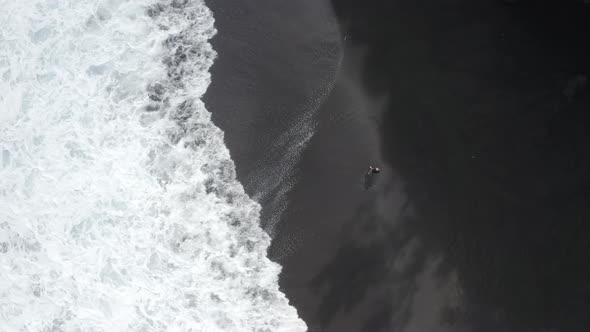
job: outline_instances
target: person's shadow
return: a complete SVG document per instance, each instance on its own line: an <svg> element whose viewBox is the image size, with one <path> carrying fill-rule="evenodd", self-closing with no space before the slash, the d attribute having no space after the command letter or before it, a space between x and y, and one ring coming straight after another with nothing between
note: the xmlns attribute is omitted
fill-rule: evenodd
<svg viewBox="0 0 590 332"><path fill-rule="evenodd" d="M375 173L369 172L364 174L364 190L368 190L375 185L379 176L379 173Z"/></svg>

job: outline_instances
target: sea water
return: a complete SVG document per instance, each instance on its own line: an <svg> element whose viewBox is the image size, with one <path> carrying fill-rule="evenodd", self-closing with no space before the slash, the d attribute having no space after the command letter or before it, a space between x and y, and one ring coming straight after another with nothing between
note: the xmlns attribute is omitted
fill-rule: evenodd
<svg viewBox="0 0 590 332"><path fill-rule="evenodd" d="M306 327L277 286L280 267L265 256L270 239L259 227L260 206L249 198L236 178L233 161L223 142L223 132L214 125L201 100L210 80L209 70L216 55L208 41L216 32L212 14L201 0L156 2L152 0L0 0L0 331L306 331Z"/></svg>

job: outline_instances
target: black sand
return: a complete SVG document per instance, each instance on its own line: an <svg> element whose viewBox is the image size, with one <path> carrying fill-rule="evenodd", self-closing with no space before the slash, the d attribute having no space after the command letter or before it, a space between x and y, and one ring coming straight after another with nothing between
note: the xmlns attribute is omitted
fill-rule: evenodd
<svg viewBox="0 0 590 332"><path fill-rule="evenodd" d="M509 4L496 0L390 1L334 1L334 9L346 41L334 89L316 114L317 130L296 168L297 183L288 194L289 205L278 226L270 254L284 266L280 285L312 331L476 331L481 332L590 331L590 151L588 147L590 51L590 5L552 1ZM219 54L206 100L216 122L226 133L226 140L238 168L238 174L252 195L256 194L257 165L280 132L286 130L309 99L331 74L321 70L337 62L342 51L334 41L329 12L321 1L259 1L250 7L237 1L210 0L220 34L213 43ZM383 167L372 187L365 191L363 174L370 163Z"/></svg>

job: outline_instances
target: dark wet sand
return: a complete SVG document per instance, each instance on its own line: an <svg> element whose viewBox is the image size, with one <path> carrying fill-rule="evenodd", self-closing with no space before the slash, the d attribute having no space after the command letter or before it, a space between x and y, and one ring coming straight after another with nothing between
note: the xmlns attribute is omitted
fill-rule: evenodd
<svg viewBox="0 0 590 332"><path fill-rule="evenodd" d="M298 182L289 194L289 206L279 226L269 254L284 266L280 285L312 331L497 332L590 331L590 150L588 146L590 113L590 46L590 5L554 3L509 5L495 0L394 1L378 0L333 2L345 39L344 57L332 92L316 115L318 127L298 166ZM213 82L205 101L225 134L242 182L250 183L259 160L272 140L273 130L285 130L310 90L301 87L321 79L313 74L335 60L330 52L321 53L319 62L297 56L303 45L322 44L324 25L311 22L327 18L305 14L304 1L258 3L247 16L244 11L224 14L222 10L241 7L235 2L217 0L208 5L214 10L220 35L213 44L220 55L213 70ZM364 190L363 174L370 163L384 168L371 189ZM271 25L297 27L284 33L279 27L275 40L260 41ZM254 53L246 60L234 51L248 49ZM267 24L257 24L261 17L276 17ZM291 43L296 36L304 36L299 46ZM283 104L282 112L268 109ZM302 16L311 21L298 26ZM294 47L287 53L281 43ZM269 48L277 52L268 57Z"/></svg>

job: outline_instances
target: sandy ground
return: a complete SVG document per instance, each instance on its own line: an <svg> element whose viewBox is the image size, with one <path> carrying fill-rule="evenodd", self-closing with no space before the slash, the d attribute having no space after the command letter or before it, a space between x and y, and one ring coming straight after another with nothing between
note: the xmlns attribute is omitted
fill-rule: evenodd
<svg viewBox="0 0 590 332"><path fill-rule="evenodd" d="M507 4L494 0L394 1L334 1L333 5L320 1L257 1L209 0L219 31L213 45L220 55L213 69L213 82L205 99L216 123L226 132L226 139L245 189L263 204L263 226L274 236L269 255L283 266L280 285L312 331L405 331L476 331L481 332L588 331L590 302L590 204L590 154L587 145L590 96L588 92L590 12L583 4ZM366 180L364 175L369 164L383 167L379 175Z"/></svg>

